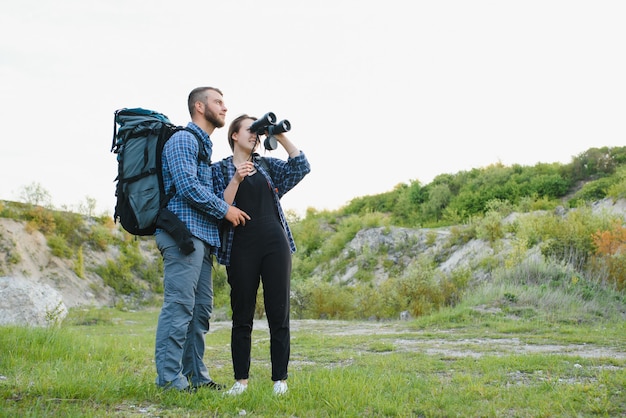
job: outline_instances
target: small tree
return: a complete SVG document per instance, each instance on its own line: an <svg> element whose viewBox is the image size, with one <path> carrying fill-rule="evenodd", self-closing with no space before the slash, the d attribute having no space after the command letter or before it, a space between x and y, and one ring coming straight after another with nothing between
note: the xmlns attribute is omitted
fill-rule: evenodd
<svg viewBox="0 0 626 418"><path fill-rule="evenodd" d="M34 182L28 185L23 186L20 192L20 199L25 203L37 206L42 206L47 207L51 206L51 195L39 182Z"/></svg>
<svg viewBox="0 0 626 418"><path fill-rule="evenodd" d="M92 197L86 196L85 201L80 203L79 206L79 213L88 217L93 217L95 212L96 206L96 199Z"/></svg>

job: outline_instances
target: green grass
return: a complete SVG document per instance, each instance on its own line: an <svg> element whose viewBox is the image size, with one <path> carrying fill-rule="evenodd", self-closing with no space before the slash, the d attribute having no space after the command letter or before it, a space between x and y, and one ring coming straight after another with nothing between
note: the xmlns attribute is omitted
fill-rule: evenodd
<svg viewBox="0 0 626 418"><path fill-rule="evenodd" d="M513 319L505 313L483 313L464 306L409 322L293 321L289 393L281 397L273 397L270 376L268 335L264 320L258 320L253 336L251 379L248 391L239 397L225 397L208 389L192 394L160 391L154 384L153 343L158 309L133 312L110 310L73 310L61 327L46 329L0 327L0 417L67 417L142 416L177 417L238 416L245 411L247 416L265 417L460 416L562 417L579 416L618 416L626 414L626 322L620 321L579 324L557 323L539 319ZM229 321L214 322L207 338L206 357L213 379L228 384L232 383Z"/></svg>

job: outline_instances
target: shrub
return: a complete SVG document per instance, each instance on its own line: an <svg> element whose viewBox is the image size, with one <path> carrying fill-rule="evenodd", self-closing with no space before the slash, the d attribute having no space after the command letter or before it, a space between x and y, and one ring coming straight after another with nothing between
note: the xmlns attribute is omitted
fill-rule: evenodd
<svg viewBox="0 0 626 418"><path fill-rule="evenodd" d="M56 227L54 219L52 212L42 207L34 206L29 209L26 213L27 227L31 232L37 230L41 232L45 235L49 234L54 233Z"/></svg>
<svg viewBox="0 0 626 418"><path fill-rule="evenodd" d="M74 264L74 271L78 277L83 278L85 277L85 272L84 259L83 248L81 245L78 249L76 256L76 260Z"/></svg>
<svg viewBox="0 0 626 418"><path fill-rule="evenodd" d="M485 240L489 242L492 248L493 248L498 240L504 237L504 231L502 223L502 216L497 211L489 211L478 223L476 228L477 238Z"/></svg>
<svg viewBox="0 0 626 418"><path fill-rule="evenodd" d="M94 225L90 230L88 236L88 243L96 250L101 251L105 251L109 245L114 243L116 241L109 228L105 226L98 225Z"/></svg>
<svg viewBox="0 0 626 418"><path fill-rule="evenodd" d="M540 244L542 254L546 257L571 264L578 268L583 269L587 261L595 250L593 240L593 233L599 230L607 229L616 216L610 215L594 215L589 207L585 206L571 211L565 216L560 216L553 213L530 214L519 218L517 222L517 239L527 242L529 247Z"/></svg>
<svg viewBox="0 0 626 418"><path fill-rule="evenodd" d="M616 180L612 177L604 177L597 180L589 182L583 185L583 187L576 193L572 199L578 207L579 202L591 202L596 200L600 200L606 197L608 192L615 182Z"/></svg>
<svg viewBox="0 0 626 418"><path fill-rule="evenodd" d="M427 257L423 257L409 267L404 276L391 278L382 283L375 291L377 294L374 298L379 316L385 318L397 318L400 312L409 311L413 317L432 313L445 306L452 306L459 302L471 276L470 271L463 269L454 271L449 274L444 274L435 270L435 265Z"/></svg>
<svg viewBox="0 0 626 418"><path fill-rule="evenodd" d="M137 294L144 287L148 287L153 291L159 291L162 287L160 279L162 272L162 265L157 261L152 261L143 257L139 247L139 240L134 239L130 239L119 244L120 248L120 256L115 260L108 259L105 264L96 267L95 272L102 277L105 284L113 288L117 293L125 295L132 295ZM139 282L138 279L144 279Z"/></svg>
<svg viewBox="0 0 626 418"><path fill-rule="evenodd" d="M55 228L54 232L59 235L64 236L71 247L76 248L84 243L86 239L88 228L84 217L75 213L63 211L52 211L52 215L55 223Z"/></svg>
<svg viewBox="0 0 626 418"><path fill-rule="evenodd" d="M106 260L105 264L100 266L96 267L95 271L103 280L106 285L111 287L118 293L124 295L131 295L139 291L139 287L135 284L131 270L130 265L124 256L122 256L117 260Z"/></svg>
<svg viewBox="0 0 626 418"><path fill-rule="evenodd" d="M345 286L338 286L317 279L295 286L292 292L292 299L295 312L298 317L322 318L327 319L337 319L351 317L354 300L351 289Z"/></svg>
<svg viewBox="0 0 626 418"><path fill-rule="evenodd" d="M592 236L595 247L595 252L590 264L590 270L596 273L603 272L604 281L616 286L618 290L623 290L626 286L626 229L619 220L614 220L609 229L595 232Z"/></svg>
<svg viewBox="0 0 626 418"><path fill-rule="evenodd" d="M47 242L50 249L53 255L60 258L70 258L72 255L72 250L66 241L65 237L55 234L54 234L47 237Z"/></svg>
<svg viewBox="0 0 626 418"><path fill-rule="evenodd" d="M606 196L616 199L622 198L626 198L626 167L623 166L618 168L614 177L614 183L609 186L606 191Z"/></svg>

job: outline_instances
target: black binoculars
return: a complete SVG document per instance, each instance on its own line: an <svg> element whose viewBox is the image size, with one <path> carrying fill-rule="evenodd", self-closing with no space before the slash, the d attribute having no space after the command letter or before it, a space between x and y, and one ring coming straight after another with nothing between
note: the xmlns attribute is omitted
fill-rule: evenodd
<svg viewBox="0 0 626 418"><path fill-rule="evenodd" d="M258 135L264 134L267 130L267 137L264 142L264 146L266 150L275 150L277 147L277 142L274 135L289 131L291 127L289 120L283 120L277 123L275 114L271 112L268 112L261 118L253 122L249 128L250 132L255 133Z"/></svg>

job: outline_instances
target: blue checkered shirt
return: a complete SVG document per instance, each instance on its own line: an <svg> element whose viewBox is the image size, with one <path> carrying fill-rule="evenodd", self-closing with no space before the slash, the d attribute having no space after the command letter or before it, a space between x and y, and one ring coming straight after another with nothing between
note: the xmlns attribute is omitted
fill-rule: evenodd
<svg viewBox="0 0 626 418"><path fill-rule="evenodd" d="M274 202L280 219L281 224L287 236L290 246L291 253L296 251L295 243L280 203L280 198L300 182L311 170L309 162L302 151L298 156L290 158L286 161L280 159L268 157L262 157L268 161L269 170L267 171L256 161L255 166L259 172L265 177L270 184L273 191ZM236 169L232 161L232 156L220 161L212 165L214 190L217 195L223 198L223 193L226 187L235 173ZM225 241L217 253L217 258L219 263L227 266L230 265L230 258L234 234L234 228L229 227L225 237ZM222 166L226 167L226 179L223 170ZM236 206L236 201L232 204Z"/></svg>
<svg viewBox="0 0 626 418"><path fill-rule="evenodd" d="M209 157L208 161L198 161L199 146L196 137L190 132L183 130L176 132L165 144L162 157L162 168L165 193L169 193L174 186L175 192L167 207L183 221L194 236L215 248L220 247L220 239L217 224L218 220L224 218L229 206L222 198L214 193L210 163L210 159L212 152L212 142L207 133L191 122L186 126L199 134L202 139Z"/></svg>

